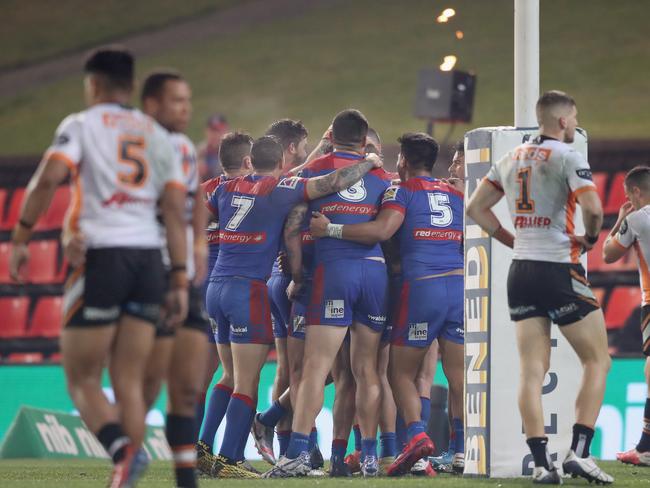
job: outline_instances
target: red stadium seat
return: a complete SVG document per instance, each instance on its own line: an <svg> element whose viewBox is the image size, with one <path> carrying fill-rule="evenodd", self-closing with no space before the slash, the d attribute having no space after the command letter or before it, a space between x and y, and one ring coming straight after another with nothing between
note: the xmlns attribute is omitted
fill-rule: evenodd
<svg viewBox="0 0 650 488"><path fill-rule="evenodd" d="M0 338L11 338L24 336L26 332L27 319L29 304L29 297L4 297L0 299Z"/></svg>
<svg viewBox="0 0 650 488"><path fill-rule="evenodd" d="M29 353L10 353L6 360L9 363L20 364L24 364L39 363L43 361L43 354L38 352L33 352Z"/></svg>
<svg viewBox="0 0 650 488"><path fill-rule="evenodd" d="M4 222L5 208L6 203L8 194L6 189L0 189L0 228L1 228Z"/></svg>
<svg viewBox="0 0 650 488"><path fill-rule="evenodd" d="M608 177L608 173L602 172L593 173L593 181L596 186L598 195L604 206L605 203L605 193L607 185Z"/></svg>
<svg viewBox="0 0 650 488"><path fill-rule="evenodd" d="M2 223L2 229L7 230L12 229L18 220L23 199L25 191L25 188L16 188L13 192L8 210Z"/></svg>
<svg viewBox="0 0 650 488"><path fill-rule="evenodd" d="M54 296L41 298L38 302L31 319L30 327L27 334L31 337L43 337L50 338L59 337L62 323L62 297Z"/></svg>
<svg viewBox="0 0 650 488"><path fill-rule="evenodd" d="M30 258L27 267L27 281L36 284L46 284L56 282L57 276L57 258L58 242L54 240L33 241L29 245Z"/></svg>
<svg viewBox="0 0 650 488"><path fill-rule="evenodd" d="M12 282L9 272L9 258L11 250L11 244L8 242L0 242L0 284L6 284Z"/></svg>
<svg viewBox="0 0 650 488"><path fill-rule="evenodd" d="M615 174L609 188L608 197L604 209L605 214L617 214L620 208L627 199L625 195L623 183L625 178L625 172L620 172Z"/></svg>
<svg viewBox="0 0 650 488"><path fill-rule="evenodd" d="M623 327L625 323L633 312L640 307L641 301L641 290L637 287L617 287L611 292L608 302L607 309L605 315L605 321L608 329L617 329Z"/></svg>
<svg viewBox="0 0 650 488"><path fill-rule="evenodd" d="M70 188L68 185L59 187L56 191L52 201L46 212L39 220L35 227L35 230L50 230L62 228L64 217L70 201Z"/></svg>

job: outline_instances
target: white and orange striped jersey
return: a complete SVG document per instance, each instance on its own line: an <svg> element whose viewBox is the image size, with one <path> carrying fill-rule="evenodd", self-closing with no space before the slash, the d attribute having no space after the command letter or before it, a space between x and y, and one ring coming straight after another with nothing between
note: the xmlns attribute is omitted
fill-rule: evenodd
<svg viewBox="0 0 650 488"><path fill-rule="evenodd" d="M541 137L532 142L523 144L511 151L495 164L491 168L486 177L489 182L505 193L511 217L515 228L514 259L570 263L578 263L582 247L570 239L575 232L575 216L577 196L584 191L595 190L589 165L583 156L569 145L554 139Z"/></svg>
<svg viewBox="0 0 650 488"><path fill-rule="evenodd" d="M650 257L650 204L629 214L623 222L618 232L613 238L614 242L628 249L633 245L637 256L641 287L642 291L642 305L650 305L650 269L648 266L648 260Z"/></svg>
<svg viewBox="0 0 650 488"><path fill-rule="evenodd" d="M124 247L129 248L160 248L162 244L156 217L157 203L166 186L177 185L185 188L181 164L166 131L150 118L138 110L116 104L98 104L64 119L57 129L55 138L45 157L56 156L67 163L72 173L74 187L72 202L65 219L64 232L81 231L85 237L88 248Z"/></svg>

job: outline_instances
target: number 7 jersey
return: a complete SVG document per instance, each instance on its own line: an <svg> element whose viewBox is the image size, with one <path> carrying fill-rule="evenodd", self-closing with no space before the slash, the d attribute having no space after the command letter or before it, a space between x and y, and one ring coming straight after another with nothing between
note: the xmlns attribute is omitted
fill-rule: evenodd
<svg viewBox="0 0 650 488"><path fill-rule="evenodd" d="M506 155L494 165L485 178L499 190L505 193L511 217L515 228L514 259L569 263L578 263L582 247L570 238L575 232L575 217L577 196L583 192L596 189L592 179L591 171L588 163L580 153L567 144L554 139L542 137L530 143L522 144Z"/></svg>

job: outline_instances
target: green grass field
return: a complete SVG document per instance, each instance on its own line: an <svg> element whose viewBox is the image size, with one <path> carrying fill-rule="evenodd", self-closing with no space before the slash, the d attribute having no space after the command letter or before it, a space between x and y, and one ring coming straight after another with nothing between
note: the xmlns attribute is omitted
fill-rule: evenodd
<svg viewBox="0 0 650 488"><path fill-rule="evenodd" d="M99 461L43 461L31 460L22 460L0 461L0 485L4 487L28 488L47 485L48 488L105 486L109 472L108 463ZM505 480L501 479L487 480L472 479L449 475L439 475L435 479L415 477L395 478L380 478L365 481L363 478L343 479L318 478L312 479L270 480L261 481L277 487L317 486L321 488L360 487L372 486L399 487L433 486L462 488L514 486L531 486L530 482L523 480ZM637 468L613 462L605 462L601 465L616 478L615 487L650 487L650 469ZM145 487L173 486L173 478L170 465L164 462L154 462L138 486ZM230 485L242 487L259 486L259 480L220 480L203 478L200 483L203 487ZM568 478L564 480L566 486L589 486L585 480ZM269 468L265 463L259 462L255 466L261 470Z"/></svg>
<svg viewBox="0 0 650 488"><path fill-rule="evenodd" d="M407 130L424 130L425 123L412 117L417 70L421 67L439 65L446 54L458 55L458 68L478 73L474 122L469 125L459 125L451 135L453 141L471 127L512 124L513 118L513 0L412 0L396 2L392 0L345 0L329 8L318 8L300 17L275 19L232 35L206 39L139 61L140 75L155 66L173 66L181 70L193 86L195 114L189 133L195 139L200 139L205 116L215 110L223 111L234 125L258 136L271 121L282 116L302 119L317 139L337 111L350 105L363 110L388 143ZM560 88L572 93L579 103L579 120L593 138L648 138L646 79L650 79L650 50L647 33L650 2L643 0L544 0L541 4L541 89ZM67 79L24 94L0 94L0 117L2 153L40 153L51 140L54 129L66 114L83 108L80 73L71 73ZM449 24L435 24L436 14L452 5L458 12ZM456 28L464 31L464 40L454 38ZM448 128L439 126L435 134L441 138ZM135 3L152 5L153 0L142 1Z"/></svg>

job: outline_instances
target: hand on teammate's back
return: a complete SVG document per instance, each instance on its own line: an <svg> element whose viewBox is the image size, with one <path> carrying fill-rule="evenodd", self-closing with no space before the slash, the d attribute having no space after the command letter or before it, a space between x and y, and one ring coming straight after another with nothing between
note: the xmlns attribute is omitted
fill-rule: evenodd
<svg viewBox="0 0 650 488"><path fill-rule="evenodd" d="M286 292L288 297L290 301L294 301L298 299L303 292L304 288L303 283L296 282L292 280L287 288Z"/></svg>
<svg viewBox="0 0 650 488"><path fill-rule="evenodd" d="M310 223L310 231L311 235L315 238L321 238L327 236L327 227L330 221L327 217L319 212L313 211Z"/></svg>
<svg viewBox="0 0 650 488"><path fill-rule="evenodd" d="M365 156L365 160L370 162L373 163L373 164L375 168L379 168L383 167L383 162L379 155L378 155L374 153L370 153Z"/></svg>

